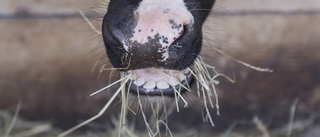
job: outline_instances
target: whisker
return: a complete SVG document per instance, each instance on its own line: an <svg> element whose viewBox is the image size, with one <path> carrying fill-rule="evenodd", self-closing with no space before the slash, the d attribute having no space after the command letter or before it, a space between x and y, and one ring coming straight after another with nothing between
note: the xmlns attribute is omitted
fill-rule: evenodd
<svg viewBox="0 0 320 137"><path fill-rule="evenodd" d="M89 20L83 12L79 9L77 10L83 18L88 24L92 29L93 31L100 35L102 35L102 32L97 30L94 26Z"/></svg>

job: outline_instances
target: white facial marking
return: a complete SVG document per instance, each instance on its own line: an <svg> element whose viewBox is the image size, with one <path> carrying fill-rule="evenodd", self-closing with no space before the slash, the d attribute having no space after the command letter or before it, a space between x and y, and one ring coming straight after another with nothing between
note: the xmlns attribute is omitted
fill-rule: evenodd
<svg viewBox="0 0 320 137"><path fill-rule="evenodd" d="M150 38L155 39L157 35L159 39L159 44L161 44L163 54L164 59L161 61L165 61L168 57L168 49L171 44L180 36L183 31L183 25L191 25L194 23L194 19L192 15L188 10L183 0L142 0L139 6L135 12L138 18L137 21L137 26L135 27L133 36L127 40L123 41L123 44L126 51L129 51L129 48L133 46L129 41L133 42L135 41L141 44L148 43ZM158 51L161 52L160 48Z"/></svg>

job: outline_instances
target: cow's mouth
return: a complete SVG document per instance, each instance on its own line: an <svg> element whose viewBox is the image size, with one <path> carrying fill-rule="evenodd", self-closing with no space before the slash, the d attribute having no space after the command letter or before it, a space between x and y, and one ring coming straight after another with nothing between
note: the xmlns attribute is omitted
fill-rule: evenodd
<svg viewBox="0 0 320 137"><path fill-rule="evenodd" d="M131 70L126 72L131 74L130 80L127 81L126 85L129 89L131 93L135 94L151 96L173 96L178 93L179 94L181 94L186 91L189 90L192 79L193 79L191 73L188 69L179 71L180 70L171 70L155 68L145 68L147 69L143 69Z"/></svg>

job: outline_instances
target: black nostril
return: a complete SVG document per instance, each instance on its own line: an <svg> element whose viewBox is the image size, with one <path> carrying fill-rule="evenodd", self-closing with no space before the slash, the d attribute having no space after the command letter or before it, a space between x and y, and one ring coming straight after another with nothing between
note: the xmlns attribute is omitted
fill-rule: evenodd
<svg viewBox="0 0 320 137"><path fill-rule="evenodd" d="M182 39L186 39L184 38L188 37L188 34L187 34L189 30L188 29L188 25L184 25L183 28L184 29L180 32L179 37L175 38L177 37L174 37L174 40L170 47L175 48L180 48L178 47L182 48L181 47L183 43L182 44Z"/></svg>
<svg viewBox="0 0 320 137"><path fill-rule="evenodd" d="M188 33L188 25L183 25L183 30L180 35L180 37L183 37L186 33L187 31Z"/></svg>
<svg viewBox="0 0 320 137"><path fill-rule="evenodd" d="M183 31L181 31L179 36L178 38L174 38L174 41L168 49L169 55L168 61L170 61L174 62L178 60L180 60L184 57L183 54L185 54L185 49L183 48L185 43L182 41L185 41L185 39L188 39L189 33L188 25L184 25L183 27Z"/></svg>
<svg viewBox="0 0 320 137"><path fill-rule="evenodd" d="M188 31L188 25L183 25L183 30L179 33L179 37L174 37L174 42L171 44L174 45L179 44L177 42L181 40L182 38L186 36L186 34Z"/></svg>

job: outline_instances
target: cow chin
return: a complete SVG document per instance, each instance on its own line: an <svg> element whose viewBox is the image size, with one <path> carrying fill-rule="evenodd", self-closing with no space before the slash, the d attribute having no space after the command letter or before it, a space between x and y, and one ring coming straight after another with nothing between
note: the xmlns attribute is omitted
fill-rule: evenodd
<svg viewBox="0 0 320 137"><path fill-rule="evenodd" d="M202 33L201 31L202 25L214 1L210 1L202 0L203 5L196 4L187 4L182 0L140 0L136 1L124 0L111 0L108 11L103 20L102 29L104 42L109 59L113 66L127 75L128 79L125 86L134 94L153 96L174 96L176 92L183 93L190 88L193 78L194 71L192 66L201 49L202 41ZM208 9L208 10L190 11L195 8Z"/></svg>

